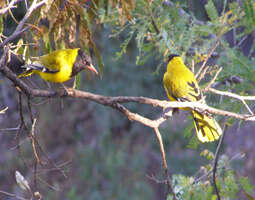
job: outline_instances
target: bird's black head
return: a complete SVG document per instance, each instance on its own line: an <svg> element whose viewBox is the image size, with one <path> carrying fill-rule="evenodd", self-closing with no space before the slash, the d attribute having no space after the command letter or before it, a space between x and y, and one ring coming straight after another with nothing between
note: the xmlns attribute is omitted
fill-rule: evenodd
<svg viewBox="0 0 255 200"><path fill-rule="evenodd" d="M170 54L168 57L168 62L169 62L175 57L179 57L179 55L175 54Z"/></svg>
<svg viewBox="0 0 255 200"><path fill-rule="evenodd" d="M83 50L79 49L78 52L78 59L80 59L81 60L83 64L88 66L92 64L92 61L90 56L86 54Z"/></svg>
<svg viewBox="0 0 255 200"><path fill-rule="evenodd" d="M92 61L90 56L85 53L85 52L80 49L78 50L78 54L75 62L73 68L71 77L72 76L73 76L80 72L80 71L84 69L88 69L95 73L96 74L98 74L97 70L96 70L92 64Z"/></svg>

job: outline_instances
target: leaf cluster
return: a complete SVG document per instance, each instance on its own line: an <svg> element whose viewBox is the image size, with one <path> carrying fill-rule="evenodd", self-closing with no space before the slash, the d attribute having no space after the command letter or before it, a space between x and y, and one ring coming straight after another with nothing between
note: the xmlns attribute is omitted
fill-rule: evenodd
<svg viewBox="0 0 255 200"><path fill-rule="evenodd" d="M177 197L177 199L194 200L216 200L217 198L215 193L214 188L210 180L211 179L210 172L212 168L211 164L206 166L201 166L199 177L191 176L178 175L174 175L172 180ZM251 184L249 179L240 175L237 175L233 168L231 164L231 160L224 154L219 160L218 171L216 178L216 183L219 190L220 195L223 200L231 199L235 199L241 194L245 196L249 199L254 199L252 198L254 186ZM168 200L172 199L171 195L169 195Z"/></svg>

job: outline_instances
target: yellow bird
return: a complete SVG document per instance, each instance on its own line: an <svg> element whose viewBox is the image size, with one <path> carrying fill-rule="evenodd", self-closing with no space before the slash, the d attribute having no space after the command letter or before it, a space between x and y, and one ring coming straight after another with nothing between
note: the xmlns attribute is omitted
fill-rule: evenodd
<svg viewBox="0 0 255 200"><path fill-rule="evenodd" d="M202 95L200 89L193 73L187 68L183 62L182 58L179 55L171 54L168 59L167 70L164 75L163 80L164 87L168 96L171 101L190 101L190 102L194 101L198 101L202 99ZM189 108L181 108L185 110L190 110L194 120L194 125L198 139L202 142L210 142L214 141L218 139L222 133L222 129L212 116L198 112Z"/></svg>
<svg viewBox="0 0 255 200"><path fill-rule="evenodd" d="M74 49L67 49L57 50L45 55L39 57L38 63L25 65L26 71L19 75L19 77L24 77L29 76L33 74L38 74L43 79L50 82L62 83L68 80L72 77L79 73L82 69L88 69L97 74L98 73L92 64L91 58L80 49L76 48Z"/></svg>

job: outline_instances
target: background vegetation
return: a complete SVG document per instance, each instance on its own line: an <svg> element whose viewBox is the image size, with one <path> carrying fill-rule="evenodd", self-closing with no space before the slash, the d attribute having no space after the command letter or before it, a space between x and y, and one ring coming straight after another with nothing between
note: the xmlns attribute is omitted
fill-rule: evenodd
<svg viewBox="0 0 255 200"><path fill-rule="evenodd" d="M169 1L155 0L118 0L72 1L50 0L33 14L28 24L31 28L18 39L12 49L25 57L28 63L32 56L42 55L55 49L80 47L91 53L94 63L101 72L101 77L93 77L83 71L79 77L79 89L108 96L143 96L158 99L167 99L162 84L162 77L165 70L164 57L170 53L180 54L188 66L194 66L196 73L214 45L216 47L208 63L210 67L205 77L199 84L203 88L211 80L217 69L223 67L214 86L219 90L233 92L240 95L254 95L255 47L255 4L253 0L234 1L202 0ZM158 144L152 130L140 124L130 121L123 115L113 110L92 102L69 99L37 99L32 99L33 114L37 117L36 135L46 155L39 155L45 162L47 157L58 166L64 169L66 177L52 165L38 166L38 191L47 199L164 199L166 194L166 185L161 182L165 179L163 172ZM211 181L211 173L217 142L210 144L200 144L194 136L193 123L185 112L181 111L161 126L161 132L163 136L169 169L172 176L173 186L178 199L218 199ZM218 165L217 183L222 199L255 199L253 186L255 182L254 169L255 165L254 130L254 124L229 118L227 122L227 131ZM30 194L18 187L15 181L15 171L18 170L33 187L33 168L34 160L31 144L25 133L21 132L17 140L17 131L5 130L18 126L20 122L16 88L4 77L0 85L0 108L8 107L7 113L0 115L0 153L0 190L28 198ZM0 16L0 32L2 40L13 32L16 25L13 15L18 22L22 19L31 1L22 1L8 14ZM242 102L207 92L207 103L214 107L241 113L247 112ZM127 107L135 112L154 118L160 115L161 110L138 104L131 104ZM47 88L46 84L35 76L25 81L39 88ZM252 111L254 111L254 102L247 102ZM0 199L6 199L6 195L0 192ZM0 5L3 9L8 4L3 1ZM223 124L224 118L216 117ZM72 87L72 81L65 84ZM79 34L77 34L77 24L79 24ZM28 113L25 120L29 121Z"/></svg>

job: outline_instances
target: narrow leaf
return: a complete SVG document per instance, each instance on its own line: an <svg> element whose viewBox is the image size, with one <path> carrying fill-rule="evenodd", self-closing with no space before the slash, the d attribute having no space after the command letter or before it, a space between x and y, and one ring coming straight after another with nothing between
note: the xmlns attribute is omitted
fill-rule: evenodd
<svg viewBox="0 0 255 200"><path fill-rule="evenodd" d="M31 191L30 187L28 183L28 182L24 177L19 171L17 171L15 172L16 180L16 181L20 188L26 191Z"/></svg>
<svg viewBox="0 0 255 200"><path fill-rule="evenodd" d="M213 0L209 0L207 4L206 3L205 7L207 14L211 21L213 21L217 19L218 17L218 12L213 2Z"/></svg>
<svg viewBox="0 0 255 200"><path fill-rule="evenodd" d="M250 182L250 181L248 177L244 177L240 176L239 179L239 181L243 189L246 193L251 193L253 191L254 187Z"/></svg>

